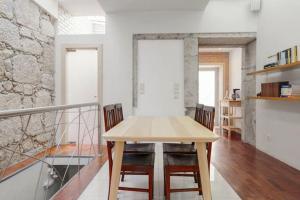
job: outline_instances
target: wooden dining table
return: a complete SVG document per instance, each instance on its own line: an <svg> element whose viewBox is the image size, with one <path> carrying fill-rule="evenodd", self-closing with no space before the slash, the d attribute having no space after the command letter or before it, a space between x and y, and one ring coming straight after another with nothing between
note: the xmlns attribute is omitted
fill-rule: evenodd
<svg viewBox="0 0 300 200"><path fill-rule="evenodd" d="M111 183L109 195L109 200L116 200L120 181L121 166L122 162L124 146L125 142L150 142L148 141L157 142L195 142L198 156L199 169L200 171L203 196L204 200L211 200L211 187L210 182L206 149L206 143L215 141L220 137L188 116L171 117L154 117L132 116L123 121L104 134L104 139L108 141L115 141L115 150L113 162L113 170L111 179Z"/></svg>

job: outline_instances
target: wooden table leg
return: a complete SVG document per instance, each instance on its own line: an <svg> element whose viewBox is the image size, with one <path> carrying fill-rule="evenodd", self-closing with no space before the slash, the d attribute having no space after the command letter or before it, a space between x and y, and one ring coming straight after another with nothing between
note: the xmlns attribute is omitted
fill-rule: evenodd
<svg viewBox="0 0 300 200"><path fill-rule="evenodd" d="M115 149L113 162L113 166L111 182L109 198L109 200L117 200L117 196L120 179L121 166L122 162L124 146L124 142L120 141L116 141L118 142L115 142Z"/></svg>
<svg viewBox="0 0 300 200"><path fill-rule="evenodd" d="M203 197L204 200L210 200L212 199L211 194L211 187L209 174L207 157L206 148L206 143L196 143L197 152L199 165L201 180L202 187Z"/></svg>

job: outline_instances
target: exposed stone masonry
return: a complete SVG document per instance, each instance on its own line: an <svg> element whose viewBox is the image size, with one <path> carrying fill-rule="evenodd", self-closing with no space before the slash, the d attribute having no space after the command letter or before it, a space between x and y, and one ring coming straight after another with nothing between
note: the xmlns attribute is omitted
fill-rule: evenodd
<svg viewBox="0 0 300 200"><path fill-rule="evenodd" d="M0 7L0 110L28 108L46 106L52 105L54 100L54 39L55 33L54 20L31 0L1 0ZM38 114L31 116L26 133L25 131L29 116L0 119L0 146L26 153L45 147L51 135L51 130L53 129L54 117L54 113L48 113L44 114ZM11 153L0 149L0 168L5 167L9 158ZM13 162L18 161L24 157L13 155ZM18 145L21 140L23 141Z"/></svg>

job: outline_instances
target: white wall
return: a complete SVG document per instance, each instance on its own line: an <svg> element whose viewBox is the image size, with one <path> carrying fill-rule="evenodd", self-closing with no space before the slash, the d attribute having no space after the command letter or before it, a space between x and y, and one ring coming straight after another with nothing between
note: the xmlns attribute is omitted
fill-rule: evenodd
<svg viewBox="0 0 300 200"><path fill-rule="evenodd" d="M32 0L35 2L39 5L47 12L51 15L56 18L58 18L58 0Z"/></svg>
<svg viewBox="0 0 300 200"><path fill-rule="evenodd" d="M60 105L64 103L61 95L62 89L62 77L63 65L62 67L64 52L64 48L67 47L99 47L103 44L104 36L105 35L57 35L55 39L55 92L55 96L56 94L55 103L56 105ZM99 97L99 101L101 102L103 97ZM103 62L100 59L99 62ZM98 56L101 58L101 55ZM102 90L102 86L98 86L101 87Z"/></svg>
<svg viewBox="0 0 300 200"><path fill-rule="evenodd" d="M132 114L132 37L134 33L182 33L205 32L256 32L257 16L249 11L249 0L229 0L227 1L211 0L204 12L158 12L136 13L130 13L108 14L106 17L106 37L104 47L104 104L116 102L122 102L124 105L124 112L127 116Z"/></svg>
<svg viewBox="0 0 300 200"><path fill-rule="evenodd" d="M256 130L257 134L256 139L257 148L294 167L300 170L300 155L299 151L300 143L300 103L283 102L257 101L257 123ZM291 0L287 1L277 0L263 0L262 11L259 18L257 41L257 69L262 69L262 67L265 62L266 57L279 51L300 43L300 26L296 26L299 22L300 15L299 11L300 5L300 0ZM284 80L289 80L300 83L300 70L294 70L294 71L279 73L273 75L257 77L264 82L270 82ZM260 85L260 80L258 80L256 85Z"/></svg>
<svg viewBox="0 0 300 200"><path fill-rule="evenodd" d="M138 105L135 111L135 115L152 116L174 116L178 115L180 116L184 115L184 95L183 91L184 85L184 79L183 75L184 71L184 45L183 40L140 40L138 43L138 82L139 86L138 93Z"/></svg>
<svg viewBox="0 0 300 200"><path fill-rule="evenodd" d="M242 70L241 72L242 66L242 49L240 48L235 48L231 50L229 56L230 54L229 61L229 91L231 95L233 91L235 88L241 89L241 82Z"/></svg>

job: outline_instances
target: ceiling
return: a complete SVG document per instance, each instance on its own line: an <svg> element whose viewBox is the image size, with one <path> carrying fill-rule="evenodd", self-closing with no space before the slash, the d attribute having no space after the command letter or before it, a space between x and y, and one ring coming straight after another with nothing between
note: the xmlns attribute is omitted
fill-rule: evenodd
<svg viewBox="0 0 300 200"><path fill-rule="evenodd" d="M164 10L173 11L196 10L204 10L209 0L98 0L106 13L126 12L135 11L160 11Z"/></svg>
<svg viewBox="0 0 300 200"><path fill-rule="evenodd" d="M76 16L101 16L105 15L105 14L98 0L59 0L60 5L70 13L71 15Z"/></svg>

